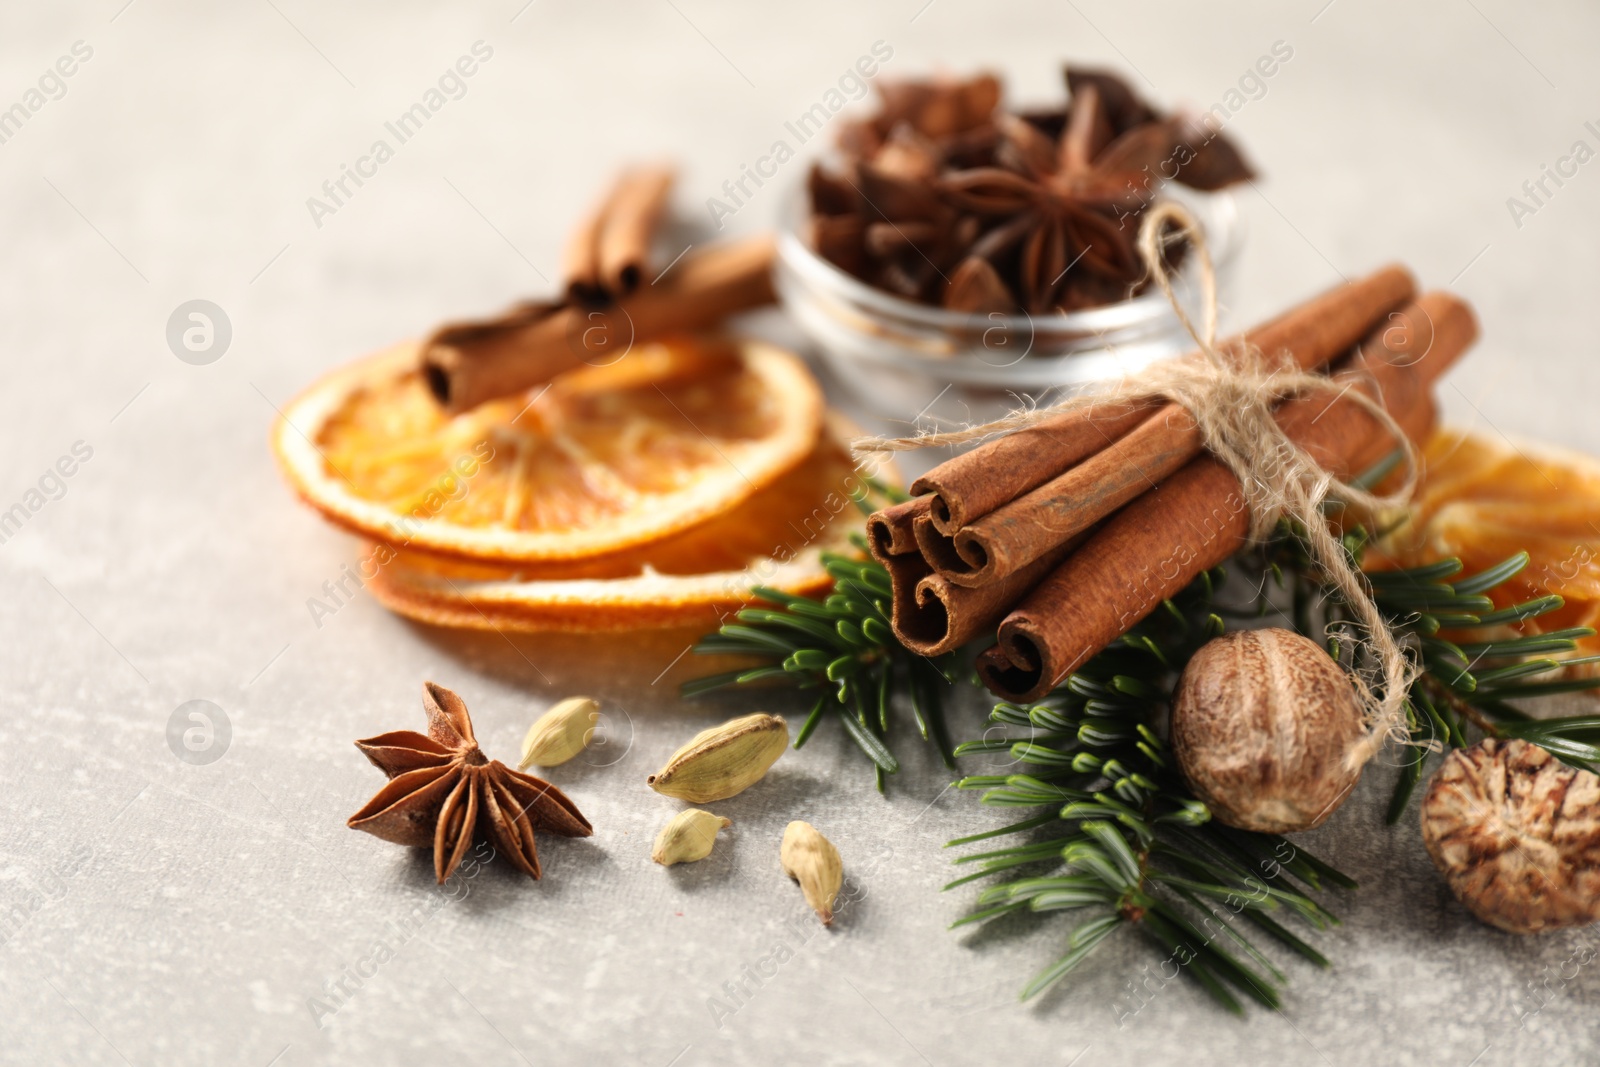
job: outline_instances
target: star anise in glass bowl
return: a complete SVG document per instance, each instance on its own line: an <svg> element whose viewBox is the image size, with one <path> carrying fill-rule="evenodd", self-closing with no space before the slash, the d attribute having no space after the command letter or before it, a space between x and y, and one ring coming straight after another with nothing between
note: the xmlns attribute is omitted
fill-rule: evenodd
<svg viewBox="0 0 1600 1067"><path fill-rule="evenodd" d="M1000 109L1001 91L996 77L882 84L880 112L843 128L836 165L815 167L810 175L808 237L812 251L852 276L896 296L954 311L1035 315L1105 306L1137 295L1147 285L1135 247L1140 218L1168 181L1211 192L1254 176L1232 142L1208 125L1184 115L1163 116L1113 73L1067 68L1068 103L1061 110L1010 112ZM1175 244L1169 252L1175 263L1184 250Z"/></svg>

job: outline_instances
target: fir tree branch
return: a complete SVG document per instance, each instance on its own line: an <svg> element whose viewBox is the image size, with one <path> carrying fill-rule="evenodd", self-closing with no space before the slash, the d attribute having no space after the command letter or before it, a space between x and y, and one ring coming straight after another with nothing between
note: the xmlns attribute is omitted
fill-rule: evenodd
<svg viewBox="0 0 1600 1067"><path fill-rule="evenodd" d="M1064 955L1022 988L1026 999L1065 977L1118 927L1136 927L1186 976L1231 1011L1242 1011L1245 1000L1276 1007L1285 976L1253 937L1256 931L1320 967L1328 961L1279 918L1320 930L1338 921L1315 897L1327 881L1348 888L1353 882L1278 836L1237 832L1211 823L1209 813L1180 780L1165 741L1157 731L1173 680L1192 654L1223 627L1212 600L1224 574L1211 571L1073 674L1037 705L997 704L989 721L1015 732L1002 747L993 739L958 747L958 755L1008 753L1020 773L968 776L959 785L982 792L981 803L992 806L1047 805L1045 813L952 845L1025 833L1023 843L961 857L956 863L978 863L979 869L948 884L947 890L993 874L1009 877L981 891L974 912L956 924L983 922L1014 911L1081 910L1085 916L1068 935Z"/></svg>
<svg viewBox="0 0 1600 1067"><path fill-rule="evenodd" d="M859 555L823 552L823 563L835 583L833 592L821 602L762 586L753 591L767 606L749 607L693 648L696 654L737 656L758 661L762 665L685 682L681 694L688 699L728 687L764 683L818 691L817 699L796 737L795 749L803 747L825 720L834 719L872 765L878 790L885 791L887 776L899 773L900 763L889 744L901 707L908 709L919 737L934 744L949 768L956 766L944 714L946 694L955 682L959 656L953 653L931 659L905 649L893 636L890 615L890 587L887 571L868 556L864 538L853 536ZM866 515L883 502L905 498L901 492L870 478L864 491L853 499Z"/></svg>
<svg viewBox="0 0 1600 1067"><path fill-rule="evenodd" d="M1375 599L1398 635L1413 638L1424 671L1410 694L1409 723L1414 754L1403 767L1387 817L1392 824L1402 816L1433 752L1468 745L1479 737L1524 738L1581 769L1600 770L1600 736L1589 717L1531 720L1508 701L1600 688L1600 677L1570 676L1573 671L1600 661L1600 657L1574 655L1579 641L1596 634L1590 627L1573 627L1543 633L1465 641L1446 640L1440 632L1502 631L1559 610L1565 602L1557 595L1544 595L1497 610L1488 594L1527 567L1530 556L1522 551L1474 575L1461 576L1463 564L1453 557L1423 567L1366 573ZM1289 565L1298 583L1316 588L1328 597L1328 624L1336 628L1348 619L1341 604L1296 560ZM1360 531L1345 540L1354 561L1359 562L1367 538ZM1278 545L1279 552L1304 553L1292 531Z"/></svg>

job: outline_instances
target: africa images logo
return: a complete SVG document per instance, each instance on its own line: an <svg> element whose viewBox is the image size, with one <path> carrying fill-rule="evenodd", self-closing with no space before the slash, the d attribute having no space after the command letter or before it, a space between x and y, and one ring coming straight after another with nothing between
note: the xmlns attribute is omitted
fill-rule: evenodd
<svg viewBox="0 0 1600 1067"><path fill-rule="evenodd" d="M58 101L66 96L68 91L68 79L78 72L81 64L86 63L94 56L94 49L80 39L72 44L68 53L61 56L37 78L36 85L25 90L17 102L0 111L0 145L7 143L19 133L25 124L51 101Z"/></svg>

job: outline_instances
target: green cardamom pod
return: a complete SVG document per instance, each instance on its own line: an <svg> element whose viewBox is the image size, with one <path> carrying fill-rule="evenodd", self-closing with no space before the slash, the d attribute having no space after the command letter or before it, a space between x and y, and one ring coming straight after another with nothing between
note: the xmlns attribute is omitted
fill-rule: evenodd
<svg viewBox="0 0 1600 1067"><path fill-rule="evenodd" d="M657 792L693 803L707 803L732 797L760 780L789 745L787 725L783 717L757 713L732 720L701 732L674 754L662 769L647 779L647 783Z"/></svg>

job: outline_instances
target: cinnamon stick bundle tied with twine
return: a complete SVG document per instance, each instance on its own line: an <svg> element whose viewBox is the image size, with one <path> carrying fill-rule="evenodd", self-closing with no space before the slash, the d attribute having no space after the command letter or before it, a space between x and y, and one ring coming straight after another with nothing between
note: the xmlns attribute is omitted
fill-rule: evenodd
<svg viewBox="0 0 1600 1067"><path fill-rule="evenodd" d="M1203 235L1184 208L1164 202L1146 214L1138 240L1142 257L1198 347L1194 356L1153 367L1105 393L958 432L857 442L861 450L879 451L976 440L1003 430L1032 441L992 443L927 475L912 488L928 494L873 516L870 543L894 582L895 630L912 647L976 636L974 621L1001 619L998 644L980 656L979 673L996 694L1019 701L1036 700L1199 572L1269 534L1283 516L1305 527L1312 561L1354 614L1375 673L1352 675L1369 730L1348 759L1363 764L1388 736L1404 736L1403 702L1414 671L1324 519L1321 506L1331 495L1361 514L1379 514L1405 505L1414 490L1417 464L1410 436L1424 433L1434 413L1427 386L1475 339L1476 324L1467 306L1443 293L1409 304L1415 286L1407 272L1393 267L1313 302L1237 339L1217 342L1215 281ZM1188 237L1200 261L1205 317L1198 329L1176 300L1160 248L1169 224ZM1378 497L1346 481L1374 448L1403 450L1406 474L1396 492ZM1336 377L1315 372L1358 342L1400 306L1419 328L1411 333L1380 328ZM984 466L994 454L1024 457L1026 472L1011 480ZM1163 566L1144 586L1126 583L1128 565ZM1092 447L1097 422L1105 445ZM1060 466L1033 459L1045 452Z"/></svg>
<svg viewBox="0 0 1600 1067"><path fill-rule="evenodd" d="M863 442L867 448L897 448L909 444L960 442L980 437L995 426L1022 425L930 470L911 487L918 497L874 514L867 523L874 553L907 588L898 596L897 635L910 649L932 656L955 649L989 631L1099 523L1133 497L1171 475L1203 450L1195 422L1181 407L1170 402L1108 400L1094 396L1056 413L1015 415L988 426L899 440ZM1316 297L1217 346L1235 364L1252 351L1272 352L1288 367L1318 368L1348 351L1377 326L1405 313L1401 306L1415 291L1415 282L1405 269L1393 265ZM900 560L908 553L919 559L916 568ZM1388 330L1385 337L1404 337L1405 330Z"/></svg>
<svg viewBox="0 0 1600 1067"><path fill-rule="evenodd" d="M951 540L933 547L929 559L941 573L957 584L980 586L1028 563L1076 530L1055 536L1066 525L1081 529L1192 459L1202 448L1196 425L1179 404L1152 399L1123 401L1093 396L1041 415L1025 410L985 425L906 438L872 438L857 443L858 450L881 451L983 442L979 447L935 467L912 484L913 501L881 511L870 521L875 540L900 553L922 549L915 539L916 519L928 515L933 532ZM1415 295L1415 281L1404 268L1390 265L1357 282L1338 287L1221 344L1218 349L1235 363L1255 349L1305 370L1320 368L1361 341L1375 324Z"/></svg>
<svg viewBox="0 0 1600 1067"><path fill-rule="evenodd" d="M996 628L1077 548L1105 528L1106 522L1065 538L1040 530L1046 545L1041 558L1004 578L976 584L955 582L921 550L928 543L930 497L923 496L874 514L869 520L872 553L890 572L895 634L908 648L930 657L958 648ZM1060 638L1073 649L1051 659L1077 664L1114 639L1199 573L1245 547L1243 532L1218 558L1198 569L1167 569L1197 550L1184 541L1195 530L1208 537L1219 526L1210 512L1221 506L1230 517L1245 513L1242 498L1238 495L1191 514L1169 509L1153 522L1149 545L1116 545L1102 562L1127 565L1127 580L1120 588L1099 588L1094 596L1073 595L1072 602L1040 611L1037 616L1057 619L1076 636ZM1473 338L1472 316L1464 304L1447 294L1431 293L1392 314L1392 320L1417 324L1411 329L1396 329L1385 319L1362 346L1359 366L1396 364L1401 377L1384 390L1383 400L1412 441L1423 440L1434 424L1434 410L1429 395L1412 387L1419 373L1431 380L1464 351ZM1011 673L1011 663L995 660L996 672L985 681L996 694L1017 701L1036 699L1055 684L1038 668ZM1363 439L1369 447L1349 469L1361 472L1395 447L1375 427ZM1167 496L1167 489L1189 470L1189 466L1134 501L1124 511ZM1129 603L1118 591L1153 589L1159 594ZM1404 371L1424 351L1430 361L1426 370Z"/></svg>
<svg viewBox="0 0 1600 1067"><path fill-rule="evenodd" d="M1002 578L1040 558L1054 544L1076 535L1181 468L1204 449L1201 427L1182 404L1168 401L1112 443L1044 483L952 531L932 523L919 526L916 532L925 554L953 583L978 586ZM1319 370L1360 342L1374 323L1409 299L1415 292L1414 279L1401 267L1391 266L1299 306L1282 317L1217 347L1232 367L1243 367L1247 352L1258 351L1270 366L1302 371ZM945 511L963 483L953 472L936 470L916 484L937 488L931 518Z"/></svg>
<svg viewBox="0 0 1600 1067"><path fill-rule="evenodd" d="M1201 457L1112 516L1006 614L998 628L998 644L978 656L978 674L997 696L1023 702L1034 700L1207 569L1222 563L1252 542L1253 509L1241 479L1224 463L1210 455ZM1467 305L1446 293L1429 293L1410 309L1428 327L1401 344L1381 328L1329 383L1343 393L1320 392L1288 401L1278 410L1275 421L1293 447L1304 452L1333 481L1360 473L1394 452L1393 428L1353 397L1360 395L1382 404L1408 441L1422 440L1431 429L1436 415L1429 388L1476 338L1476 321ZM1321 519L1305 524L1309 535L1332 537Z"/></svg>

